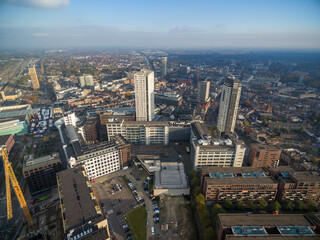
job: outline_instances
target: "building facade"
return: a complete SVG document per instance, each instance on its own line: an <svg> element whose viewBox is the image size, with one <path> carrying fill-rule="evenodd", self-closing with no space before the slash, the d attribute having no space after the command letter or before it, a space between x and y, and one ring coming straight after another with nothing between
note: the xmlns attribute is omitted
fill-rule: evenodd
<svg viewBox="0 0 320 240"><path fill-rule="evenodd" d="M40 87L36 71L35 67L30 68L28 69L29 71L30 76L32 84L34 90L38 90Z"/></svg>
<svg viewBox="0 0 320 240"><path fill-rule="evenodd" d="M200 102L205 102L207 101L209 97L210 83L209 81L200 81L202 82L198 82L197 99Z"/></svg>
<svg viewBox="0 0 320 240"><path fill-rule="evenodd" d="M50 155L34 159L30 158L26 159L23 168L23 174L29 187L30 193L33 195L49 189L56 186L57 182L56 181L56 173L62 170L61 161L60 157L58 152L57 152Z"/></svg>
<svg viewBox="0 0 320 240"><path fill-rule="evenodd" d="M135 95L136 120L137 121L152 121L154 116L154 72L150 70L144 69L134 75Z"/></svg>
<svg viewBox="0 0 320 240"><path fill-rule="evenodd" d="M221 140L219 139L213 140L206 126L197 122L191 124L191 159L194 169L199 169L203 166L211 166L234 167L241 167L243 162L244 157L246 148L243 142L237 139L229 139Z"/></svg>
<svg viewBox="0 0 320 240"><path fill-rule="evenodd" d="M280 162L280 158L282 151L282 149L277 146L273 145L257 143L250 144L250 148L248 158L248 162L250 166L255 167L273 167L278 166L279 162Z"/></svg>
<svg viewBox="0 0 320 240"><path fill-rule="evenodd" d="M87 117L85 122L83 126L84 133L84 137L87 144L94 144L98 142L98 128L97 123L98 125L98 119L95 117Z"/></svg>
<svg viewBox="0 0 320 240"><path fill-rule="evenodd" d="M169 122L147 122L122 121L120 122L110 122L106 124L107 128L108 140L111 140L112 137L116 135L121 134L128 142L138 144L147 144L145 145L154 144L163 144L167 145L169 142Z"/></svg>
<svg viewBox="0 0 320 240"><path fill-rule="evenodd" d="M84 75L79 77L80 85L81 89L82 88L86 86L94 86L94 83L93 76L88 74L84 74Z"/></svg>
<svg viewBox="0 0 320 240"><path fill-rule="evenodd" d="M167 92L163 93L155 93L154 98L156 104L165 104L169 106L180 106L182 103L182 97L178 94L170 93L166 93Z"/></svg>
<svg viewBox="0 0 320 240"><path fill-rule="evenodd" d="M118 147L120 163L121 168L122 168L129 165L128 164L131 160L131 144L120 134L112 137L112 141L116 143Z"/></svg>
<svg viewBox="0 0 320 240"><path fill-rule="evenodd" d="M219 133L226 135L233 135L236 122L239 103L240 99L241 89L241 85L240 81L236 79L228 78L224 83L222 87L219 109L217 126Z"/></svg>
<svg viewBox="0 0 320 240"><path fill-rule="evenodd" d="M82 148L76 148L76 144L73 145L76 154L76 158L71 159L69 162L71 168L75 167L78 165L84 165L89 178L90 179L94 179L116 171L120 170L120 163L118 147L115 143L109 141L107 142L103 142L85 147L81 149Z"/></svg>
<svg viewBox="0 0 320 240"><path fill-rule="evenodd" d="M273 177L267 175L267 174L263 168L241 167L233 168L235 167L202 167L201 172L201 180L203 193L207 203L215 203L227 200L235 201L239 200L248 201L257 201L261 200L272 201L276 199L278 183Z"/></svg>

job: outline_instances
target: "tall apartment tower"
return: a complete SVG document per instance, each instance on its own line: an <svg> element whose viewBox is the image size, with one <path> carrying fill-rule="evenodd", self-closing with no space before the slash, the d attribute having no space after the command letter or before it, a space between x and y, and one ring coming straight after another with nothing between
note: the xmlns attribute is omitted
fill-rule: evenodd
<svg viewBox="0 0 320 240"><path fill-rule="evenodd" d="M165 77L167 74L167 57L162 57L162 65L161 69L162 77Z"/></svg>
<svg viewBox="0 0 320 240"><path fill-rule="evenodd" d="M94 83L93 76L89 74L84 74L84 75L79 77L81 89L82 88L86 86L94 86Z"/></svg>
<svg viewBox="0 0 320 240"><path fill-rule="evenodd" d="M32 85L34 90L38 90L40 88L38 79L35 67L30 68L29 69L28 68L29 72L31 79Z"/></svg>
<svg viewBox="0 0 320 240"><path fill-rule="evenodd" d="M203 82L198 82L197 101L198 100L200 102L206 102L209 97L210 82L206 81L201 81Z"/></svg>
<svg viewBox="0 0 320 240"><path fill-rule="evenodd" d="M136 117L136 121L152 121L152 120L154 116L154 72L150 70L144 69L142 69L142 70L134 75L135 93L135 99Z"/></svg>
<svg viewBox="0 0 320 240"><path fill-rule="evenodd" d="M220 134L229 135L233 135L236 121L241 91L241 84L239 80L237 79L232 78L228 78L224 83L222 87L221 97L220 101L217 126Z"/></svg>

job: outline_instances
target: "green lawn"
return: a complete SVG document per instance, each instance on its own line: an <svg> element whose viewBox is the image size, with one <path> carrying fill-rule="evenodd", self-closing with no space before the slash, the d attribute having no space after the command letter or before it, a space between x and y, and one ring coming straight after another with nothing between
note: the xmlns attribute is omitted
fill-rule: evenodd
<svg viewBox="0 0 320 240"><path fill-rule="evenodd" d="M146 240L146 229L147 213L145 208L143 207L139 207L127 213L126 218L131 231L133 235L135 240Z"/></svg>

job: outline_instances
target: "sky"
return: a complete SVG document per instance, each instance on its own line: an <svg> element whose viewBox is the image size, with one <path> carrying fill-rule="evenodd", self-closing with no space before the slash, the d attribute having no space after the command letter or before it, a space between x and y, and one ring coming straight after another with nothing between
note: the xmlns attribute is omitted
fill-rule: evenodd
<svg viewBox="0 0 320 240"><path fill-rule="evenodd" d="M196 0L163 0L159 1L127 0L112 1L108 0L0 0L0 48L57 48L84 47L97 48L101 47L122 48L189 48L232 49L236 48L253 49L320 49L320 0Z"/></svg>

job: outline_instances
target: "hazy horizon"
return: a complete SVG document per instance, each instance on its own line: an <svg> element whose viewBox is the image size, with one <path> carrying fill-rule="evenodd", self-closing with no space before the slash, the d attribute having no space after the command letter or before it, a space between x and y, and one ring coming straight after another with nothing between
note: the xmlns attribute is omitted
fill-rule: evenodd
<svg viewBox="0 0 320 240"><path fill-rule="evenodd" d="M119 48L154 48L203 49L207 48L222 49L238 48L243 49L303 49L307 50L320 49L320 1L254 1L250 0L238 1L233 0L225 1L201 1L196 3L191 1L164 1L160 3L143 1L139 4L128 1L114 2L101 1L71 0L0 0L0 48L92 48L96 47Z"/></svg>

